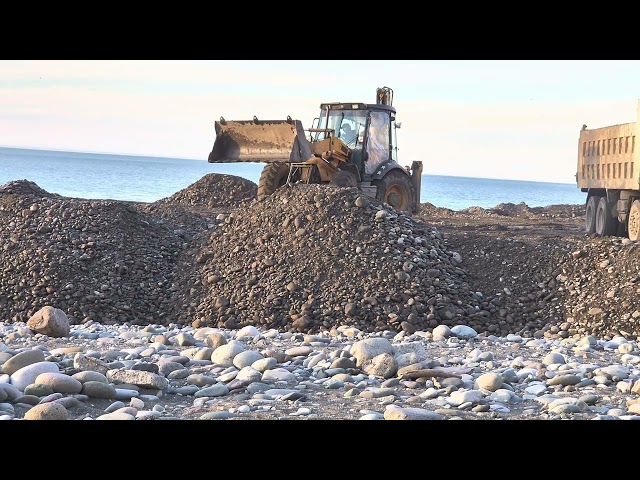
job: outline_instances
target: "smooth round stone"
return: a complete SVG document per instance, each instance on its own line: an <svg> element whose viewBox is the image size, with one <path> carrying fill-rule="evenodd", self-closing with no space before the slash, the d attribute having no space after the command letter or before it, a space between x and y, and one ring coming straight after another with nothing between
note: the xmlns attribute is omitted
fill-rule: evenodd
<svg viewBox="0 0 640 480"><path fill-rule="evenodd" d="M160 400L160 396L156 395L148 394L140 394L137 398L145 402L152 402L150 403L156 402Z"/></svg>
<svg viewBox="0 0 640 480"><path fill-rule="evenodd" d="M134 364L130 367L132 371L133 370L148 371L146 372L158 373L159 371L159 367L158 365L154 363L144 362L139 362Z"/></svg>
<svg viewBox="0 0 640 480"><path fill-rule="evenodd" d="M170 372L169 374L165 375L169 380L179 380L187 378L190 374L190 370L186 368L182 367L181 369L177 369Z"/></svg>
<svg viewBox="0 0 640 480"><path fill-rule="evenodd" d="M38 376L44 373L59 373L59 368L57 364L53 362L43 361L31 364L19 369L11 375L11 384L15 386L18 390L23 391L29 385L35 383Z"/></svg>
<svg viewBox="0 0 640 480"><path fill-rule="evenodd" d="M126 406L122 401L116 401L109 405L105 410L107 413L111 413L116 411L117 410Z"/></svg>
<svg viewBox="0 0 640 480"><path fill-rule="evenodd" d="M474 412L488 412L490 409L490 405L488 404L478 404L480 405L476 405L470 409Z"/></svg>
<svg viewBox="0 0 640 480"><path fill-rule="evenodd" d="M135 416L136 420L145 420L154 419L159 417L163 414L160 412L152 410L141 410L143 411L138 411Z"/></svg>
<svg viewBox="0 0 640 480"><path fill-rule="evenodd" d="M50 402L37 405L28 410L25 414L24 419L27 420L68 420L68 413L66 408L62 404L55 402Z"/></svg>
<svg viewBox="0 0 640 480"><path fill-rule="evenodd" d="M216 384L211 386L203 388L197 391L194 395L197 397L217 397L227 395L229 391L228 387L224 384Z"/></svg>
<svg viewBox="0 0 640 480"><path fill-rule="evenodd" d="M100 381L90 380L83 383L82 386L81 393L91 398L115 399L117 394L116 389L113 385Z"/></svg>
<svg viewBox="0 0 640 480"><path fill-rule="evenodd" d="M129 413L125 412L112 412L114 413L109 413L101 415L96 418L96 420L135 420L135 416Z"/></svg>
<svg viewBox="0 0 640 480"><path fill-rule="evenodd" d="M206 360L210 362L211 355L213 352L213 348L207 347L201 347L196 350L192 355L192 357L191 361L196 360Z"/></svg>
<svg viewBox="0 0 640 480"><path fill-rule="evenodd" d="M39 404L41 400L40 396L38 396L31 394L27 394L19 396L15 399L14 403L19 404L19 403L31 405L33 406Z"/></svg>
<svg viewBox="0 0 640 480"><path fill-rule="evenodd" d="M514 396L512 392L506 389L499 389L490 394L488 398L492 401L495 401L503 403L507 403L511 401Z"/></svg>
<svg viewBox="0 0 640 480"><path fill-rule="evenodd" d="M265 371L276 367L278 363L276 358L270 357L266 357L257 360L253 362L250 366L254 369L262 373L266 372Z"/></svg>
<svg viewBox="0 0 640 480"><path fill-rule="evenodd" d="M203 374L190 374L186 379L186 383L190 385L194 385L198 387L202 387L215 384L217 382L215 378L211 376Z"/></svg>
<svg viewBox="0 0 640 480"><path fill-rule="evenodd" d="M291 416L307 416L312 414L312 412L309 408L305 407L301 407L295 412L290 413Z"/></svg>
<svg viewBox="0 0 640 480"><path fill-rule="evenodd" d="M374 412L375 413L370 413L366 414L359 418L359 420L384 420L384 415L380 413Z"/></svg>
<svg viewBox="0 0 640 480"><path fill-rule="evenodd" d="M81 406L83 404L82 403L80 399L73 396L67 396L58 399L54 402L60 404L64 406L64 407L68 409Z"/></svg>
<svg viewBox="0 0 640 480"><path fill-rule="evenodd" d="M345 357L340 357L335 359L331 362L330 369L342 369L346 370L351 369L355 369L356 365L355 361L351 358Z"/></svg>
<svg viewBox="0 0 640 480"><path fill-rule="evenodd" d="M139 410L131 406L125 406L118 409L110 413L117 414L122 413L134 416L135 417Z"/></svg>
<svg viewBox="0 0 640 480"><path fill-rule="evenodd" d="M176 371L186 371L185 379L189 372L182 363L169 361L165 361L159 365L159 373L166 377L168 377L172 373Z"/></svg>
<svg viewBox="0 0 640 480"><path fill-rule="evenodd" d="M5 362L14 356L14 354L10 352L1 352L0 350L0 372L4 371L1 367Z"/></svg>
<svg viewBox="0 0 640 480"><path fill-rule="evenodd" d="M212 333L218 333L224 335L223 332L218 329L211 327L201 327L197 329L196 329L194 333L194 337L195 339L200 341L204 341L206 337Z"/></svg>
<svg viewBox="0 0 640 480"><path fill-rule="evenodd" d="M73 394L82 392L82 383L71 376L61 373L53 372L39 374L34 383L46 385L50 386L54 392Z"/></svg>
<svg viewBox="0 0 640 480"><path fill-rule="evenodd" d="M262 376L261 372L249 366L247 366L242 368L238 373L236 377L236 382L244 382L245 385L253 382L261 380ZM231 390L231 386L229 389Z"/></svg>
<svg viewBox="0 0 640 480"><path fill-rule="evenodd" d="M51 402L59 399L63 397L63 393L56 392L41 398L41 399L40 403Z"/></svg>
<svg viewBox="0 0 640 480"><path fill-rule="evenodd" d="M199 417L200 420L223 420L233 418L235 418L237 415L231 412L225 411L217 411L215 412L210 412L206 413Z"/></svg>
<svg viewBox="0 0 640 480"><path fill-rule="evenodd" d="M2 371L7 374L11 375L22 368L26 367L26 366L45 361L45 357L43 351L38 349L33 349L20 352L10 358L2 364Z"/></svg>
<svg viewBox="0 0 640 480"><path fill-rule="evenodd" d="M66 355L73 354L83 351L83 347L77 346L73 346L71 347L66 347L56 348L49 351L50 354L54 356Z"/></svg>
<svg viewBox="0 0 640 480"><path fill-rule="evenodd" d="M234 379L235 379L239 372L239 371L234 369L233 371L228 372L220 374L217 379L218 382L222 382L224 383L229 382Z"/></svg>
<svg viewBox="0 0 640 480"><path fill-rule="evenodd" d="M237 340L245 338L252 338L260 336L261 333L259 329L258 329L254 326L249 325L240 329L236 332L235 337Z"/></svg>
<svg viewBox="0 0 640 480"><path fill-rule="evenodd" d="M162 352L162 358L178 357L183 355L177 350L173 349L169 349L165 347Z"/></svg>
<svg viewBox="0 0 640 480"><path fill-rule="evenodd" d="M255 362L264 358L264 356L259 352L250 350L246 350L239 353L233 358L233 364L236 368L241 369L250 366Z"/></svg>
<svg viewBox="0 0 640 480"><path fill-rule="evenodd" d="M223 345L227 344L227 340L223 333L217 332L213 332L204 337L204 341L206 345L214 350Z"/></svg>
<svg viewBox="0 0 640 480"><path fill-rule="evenodd" d="M306 357L314 351L312 347L304 346L296 346L298 347L293 347L286 350L285 349L285 354L291 356L291 357L302 356Z"/></svg>
<svg viewBox="0 0 640 480"><path fill-rule="evenodd" d="M149 357L157 353L157 352L156 348L147 348L145 349L139 353L140 357L144 358Z"/></svg>
<svg viewBox="0 0 640 480"><path fill-rule="evenodd" d="M285 382L289 384L293 384L297 383L297 378L294 374L283 368L278 368L265 371L262 376L262 381L267 382Z"/></svg>
<svg viewBox="0 0 640 480"><path fill-rule="evenodd" d="M193 335L192 335L188 333L181 333L175 336L175 341L179 346L184 347L193 346L196 344L196 340Z"/></svg>
<svg viewBox="0 0 640 480"><path fill-rule="evenodd" d="M193 395L201 388L195 385L185 385L187 386L176 387L171 389L170 392L171 393L187 396Z"/></svg>
<svg viewBox="0 0 640 480"><path fill-rule="evenodd" d="M210 359L202 359L200 360L196 359L192 359L184 365L187 367L198 367L207 365L212 365L212 363Z"/></svg>
<svg viewBox="0 0 640 480"><path fill-rule="evenodd" d="M262 392L264 392L272 388L272 385L265 383L259 382L255 382L247 386L246 391L247 393L251 395L258 394Z"/></svg>
<svg viewBox="0 0 640 480"><path fill-rule="evenodd" d="M233 359L236 355L245 350L245 347L243 343L236 340L230 340L229 342L216 348L212 354L211 360L214 364L224 366L233 366Z"/></svg>
<svg viewBox="0 0 640 480"><path fill-rule="evenodd" d="M549 352L544 358L542 362L542 363L546 365L563 364L565 363L565 357L561 353L555 352Z"/></svg>
<svg viewBox="0 0 640 480"><path fill-rule="evenodd" d="M581 378L579 376L571 374L566 375L558 375L548 380L547 383L549 386L560 385L566 386L569 385L575 385L580 382Z"/></svg>
<svg viewBox="0 0 640 480"><path fill-rule="evenodd" d="M131 389L117 388L116 386L115 391L115 399L124 400L122 399L127 399L127 400L131 398L139 395L139 391L137 390Z"/></svg>
<svg viewBox="0 0 640 480"><path fill-rule="evenodd" d="M99 372L89 370L85 371L77 372L71 376L82 383L90 381L96 381L104 383L109 383L107 377L103 374Z"/></svg>
<svg viewBox="0 0 640 480"><path fill-rule="evenodd" d="M564 404L560 404L553 407L549 408L549 412L555 414L576 413L580 413L580 407L575 404L566 403Z"/></svg>
<svg viewBox="0 0 640 480"><path fill-rule="evenodd" d="M13 385L9 383L0 383L0 390L2 390L6 396L5 400L10 401L8 402L14 401L17 397L21 395L22 392L19 390Z"/></svg>

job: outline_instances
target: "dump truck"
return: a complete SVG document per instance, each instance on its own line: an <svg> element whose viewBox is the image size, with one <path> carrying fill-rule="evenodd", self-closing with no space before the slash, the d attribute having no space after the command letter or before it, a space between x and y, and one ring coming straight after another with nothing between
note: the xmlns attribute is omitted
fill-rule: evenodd
<svg viewBox="0 0 640 480"><path fill-rule="evenodd" d="M357 187L366 194L390 205L398 210L413 213L419 211L423 161L413 161L410 167L403 167L398 160L397 133L400 123L396 123L396 110L393 106L393 90L388 87L376 88L376 103L348 102L320 103L320 115L313 120L310 128L305 129L301 121L288 116L283 120L262 120L255 116L250 120L226 120L223 116L215 124L215 139L208 159L208 163L226 163L247 162L264 163L257 188L257 200L263 200L283 186L299 183L328 184Z"/></svg>
<svg viewBox="0 0 640 480"><path fill-rule="evenodd" d="M635 149L636 138L639 122L632 122L591 129L584 124L579 135L577 171L576 175L577 187L587 194L585 213L585 233L600 236L628 236L629 240L640 241L640 159ZM637 106L637 114L640 114L640 99Z"/></svg>

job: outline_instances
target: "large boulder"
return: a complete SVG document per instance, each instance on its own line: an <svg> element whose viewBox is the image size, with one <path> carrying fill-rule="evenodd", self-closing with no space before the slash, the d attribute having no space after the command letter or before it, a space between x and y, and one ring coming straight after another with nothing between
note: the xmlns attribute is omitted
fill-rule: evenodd
<svg viewBox="0 0 640 480"><path fill-rule="evenodd" d="M36 312L27 322L27 327L36 333L40 333L55 338L68 336L70 332L70 327L68 317L62 310L49 306L45 306Z"/></svg>

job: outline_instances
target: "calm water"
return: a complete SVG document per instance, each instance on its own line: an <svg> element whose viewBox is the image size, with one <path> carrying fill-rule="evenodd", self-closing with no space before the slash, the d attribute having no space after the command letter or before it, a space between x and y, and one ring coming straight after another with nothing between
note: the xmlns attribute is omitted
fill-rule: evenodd
<svg viewBox="0 0 640 480"><path fill-rule="evenodd" d="M194 183L207 174L213 173L236 175L252 181L257 184L263 165L248 163L226 164L211 164L205 161L169 158L88 153L10 148L0 147L0 185L15 180L30 180L48 192L70 197L90 199L107 199L151 202L170 196ZM559 204L583 204L586 196L573 184L565 184L429 175L422 175L421 203L429 202L436 206L458 210L474 206L491 208L501 203L525 203L531 207Z"/></svg>

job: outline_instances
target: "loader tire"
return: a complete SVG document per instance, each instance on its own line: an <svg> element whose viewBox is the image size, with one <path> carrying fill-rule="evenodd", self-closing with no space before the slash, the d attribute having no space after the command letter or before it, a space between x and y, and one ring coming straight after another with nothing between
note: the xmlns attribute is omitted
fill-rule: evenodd
<svg viewBox="0 0 640 480"><path fill-rule="evenodd" d="M411 213L413 210L415 194L413 186L410 177L405 173L399 170L391 170L382 178L371 183L377 187L376 198L392 206L397 210Z"/></svg>
<svg viewBox="0 0 640 480"><path fill-rule="evenodd" d="M259 179L257 197L258 201L262 201L267 197L275 192L277 189L286 184L289 172L289 165L282 163L268 163L264 166Z"/></svg>
<svg viewBox="0 0 640 480"><path fill-rule="evenodd" d="M342 170L338 170L335 174L333 178L330 183L339 187L357 187L358 185L357 179L353 173Z"/></svg>

